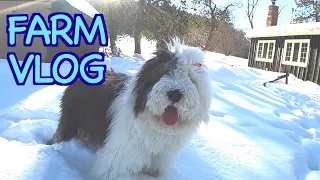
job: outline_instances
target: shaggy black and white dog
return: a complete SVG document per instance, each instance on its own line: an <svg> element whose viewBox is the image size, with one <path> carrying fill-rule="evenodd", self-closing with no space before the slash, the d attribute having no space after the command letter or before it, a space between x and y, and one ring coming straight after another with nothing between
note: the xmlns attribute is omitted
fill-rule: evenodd
<svg viewBox="0 0 320 180"><path fill-rule="evenodd" d="M138 179L142 180L144 176L157 177L174 161L177 154L180 150L186 144L201 122L207 122L209 118L208 112L211 101L210 86L207 69L203 62L204 54L199 48L183 45L178 39L174 39L172 43L168 46L168 50L163 50L156 52L154 57L146 62L135 76L131 77L127 75L107 70L105 83L99 86L87 86L79 81L65 89L61 102L61 116L57 130L51 143L56 143L69 140L75 137L82 139L86 142L97 146L96 158L89 180L107 180L124 179L129 180Z"/></svg>

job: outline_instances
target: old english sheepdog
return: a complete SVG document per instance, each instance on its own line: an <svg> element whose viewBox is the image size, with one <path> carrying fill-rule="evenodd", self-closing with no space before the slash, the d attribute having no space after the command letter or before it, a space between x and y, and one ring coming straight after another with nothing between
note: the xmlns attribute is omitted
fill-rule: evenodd
<svg viewBox="0 0 320 180"><path fill-rule="evenodd" d="M79 138L88 144L93 144L97 147L96 158L90 174L90 180L143 179L144 176L155 177L161 176L162 172L171 165L179 151L183 148L201 123L209 120L208 110L211 102L210 85L207 68L203 61L204 53L198 48L185 45L178 39L173 39L166 50L160 50L156 52L154 57L146 61L138 73L132 76L107 70L106 81L101 86L88 86L79 81L66 88L61 100L61 115L57 130L51 142L56 143L68 141L72 138Z"/></svg>

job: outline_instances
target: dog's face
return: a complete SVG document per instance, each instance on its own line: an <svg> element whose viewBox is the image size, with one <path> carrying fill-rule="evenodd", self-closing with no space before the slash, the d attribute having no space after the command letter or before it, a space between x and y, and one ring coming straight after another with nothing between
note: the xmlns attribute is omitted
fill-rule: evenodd
<svg viewBox="0 0 320 180"><path fill-rule="evenodd" d="M201 121L208 122L208 112L211 100L210 84L206 67L203 62L203 52L197 48L185 46L175 44L174 51L158 51L155 57L145 63L137 75L136 83L133 92L135 98L133 110L136 118L149 127L153 128L162 133L174 135L183 133L187 131L193 130L199 125Z"/></svg>

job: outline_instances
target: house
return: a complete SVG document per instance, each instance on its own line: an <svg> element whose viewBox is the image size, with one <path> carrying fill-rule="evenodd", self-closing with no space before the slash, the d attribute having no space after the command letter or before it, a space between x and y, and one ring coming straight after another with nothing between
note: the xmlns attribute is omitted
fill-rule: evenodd
<svg viewBox="0 0 320 180"><path fill-rule="evenodd" d="M80 47L68 47L58 38L59 47L44 47L41 38L35 38L31 47L25 47L23 44L23 35L16 35L17 41L16 39L17 44L16 47L7 47L6 21L6 16L9 14L28 14L30 18L32 13L36 12L42 14L48 24L48 14L56 12L67 12L72 15L76 13L79 14L83 14L86 20L87 24L91 24L92 17L80 11L68 2L73 2L70 0L28 0L24 1L18 0L10 0L6 1L0 1L0 39L2 42L0 46L0 59L6 59L8 52L16 52L18 60L23 60L28 52L38 52L42 53L42 58L44 62L50 62L57 53L62 52L75 52L79 57L89 52L99 51L99 43L96 39L96 45L86 45L82 39Z"/></svg>
<svg viewBox="0 0 320 180"><path fill-rule="evenodd" d="M311 81L320 85L320 22L308 23L277 25L279 7L274 4L269 6L267 22L267 27L254 29L251 30L246 33L246 37L250 39L250 46L248 60L249 58L248 65L250 67L277 72L290 73L305 81Z"/></svg>

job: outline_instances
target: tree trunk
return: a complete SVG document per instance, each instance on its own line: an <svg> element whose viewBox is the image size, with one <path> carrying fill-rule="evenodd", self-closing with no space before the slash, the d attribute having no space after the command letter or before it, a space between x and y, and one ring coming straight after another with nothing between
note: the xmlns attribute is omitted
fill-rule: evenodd
<svg viewBox="0 0 320 180"><path fill-rule="evenodd" d="M140 29L142 28L137 27L137 24L135 29L134 36L134 40L135 48L134 53L141 54L141 31Z"/></svg>
<svg viewBox="0 0 320 180"><path fill-rule="evenodd" d="M253 22L252 18L250 21L249 19L250 23L251 29L254 29Z"/></svg>
<svg viewBox="0 0 320 180"><path fill-rule="evenodd" d="M209 50L211 46L211 44L213 37L214 33L213 35L214 29L215 31L217 27L216 14L216 7L218 6L214 5L214 7L210 7L210 11L211 19L210 29L207 40L204 50ZM212 0L211 2L210 0L210 6L211 4Z"/></svg>
<svg viewBox="0 0 320 180"><path fill-rule="evenodd" d="M212 16L211 22L210 29L207 40L205 47L205 50L209 50L211 46L211 44L213 37L213 32L214 32L216 28L216 24L214 19L213 18Z"/></svg>
<svg viewBox="0 0 320 180"><path fill-rule="evenodd" d="M206 44L204 49L208 51L209 50L210 50L211 45L210 45L212 41L213 32L213 28L211 26L210 30L207 40Z"/></svg>
<svg viewBox="0 0 320 180"><path fill-rule="evenodd" d="M142 26L141 28L143 21L143 10L145 7L145 0L139 0L139 8L135 25L134 36L135 49L134 52L135 53L141 54L141 38Z"/></svg>
<svg viewBox="0 0 320 180"><path fill-rule="evenodd" d="M111 3L109 3L107 9L108 7L107 11L108 27L110 43L110 47L112 52L112 54L116 54L116 33L114 25L113 12L114 7L113 6Z"/></svg>
<svg viewBox="0 0 320 180"><path fill-rule="evenodd" d="M315 18L316 22L320 22L320 11L319 13L320 9L320 2L314 1L314 7L313 5L315 13Z"/></svg>

